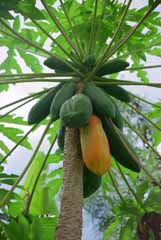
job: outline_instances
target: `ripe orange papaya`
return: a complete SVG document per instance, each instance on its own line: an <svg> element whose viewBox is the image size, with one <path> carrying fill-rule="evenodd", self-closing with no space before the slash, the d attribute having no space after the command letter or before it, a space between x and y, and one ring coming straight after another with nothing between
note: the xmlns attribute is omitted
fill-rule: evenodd
<svg viewBox="0 0 161 240"><path fill-rule="evenodd" d="M91 115L89 119L88 124L80 128L80 134L81 148L83 160L86 166L89 170L97 175L102 175L109 169L111 164L110 157L110 152L108 140L102 126L101 120L96 116L95 115Z"/></svg>

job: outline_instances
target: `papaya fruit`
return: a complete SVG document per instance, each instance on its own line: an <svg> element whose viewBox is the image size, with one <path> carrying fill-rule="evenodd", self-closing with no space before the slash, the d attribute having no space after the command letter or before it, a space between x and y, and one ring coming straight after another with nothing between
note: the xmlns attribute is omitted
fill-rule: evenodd
<svg viewBox="0 0 161 240"><path fill-rule="evenodd" d="M112 118L112 120L117 127L122 130L123 128L123 119L121 115L120 111L116 103L115 104L116 111L115 118Z"/></svg>
<svg viewBox="0 0 161 240"><path fill-rule="evenodd" d="M54 69L56 73L57 72L60 73L73 72L72 68L69 67L69 66L62 62L52 57L47 58L44 62L44 65L50 68L50 69ZM68 63L72 64L72 62L68 61Z"/></svg>
<svg viewBox="0 0 161 240"><path fill-rule="evenodd" d="M81 148L83 160L87 168L92 172L97 175L103 175L110 167L111 162L110 159L110 153L108 140L102 126L101 120L97 117L97 116L93 115L89 118L88 124L80 128L80 136Z"/></svg>
<svg viewBox="0 0 161 240"><path fill-rule="evenodd" d="M50 91L40 98L40 99L31 109L28 116L28 124L34 124L39 123L49 115L51 102L58 91L63 85L62 82L55 87L53 87Z"/></svg>
<svg viewBox="0 0 161 240"><path fill-rule="evenodd" d="M59 118L59 114L61 107L65 101L72 97L75 93L76 89L76 83L72 82L68 82L70 83L65 83L62 88L58 91L53 99L53 100L50 107L50 111L51 119L54 121L58 119Z"/></svg>
<svg viewBox="0 0 161 240"><path fill-rule="evenodd" d="M99 176L90 171L85 165L84 163L83 170L83 197L85 198L89 197L89 196L97 191L101 184L102 176Z"/></svg>
<svg viewBox="0 0 161 240"><path fill-rule="evenodd" d="M66 101L65 101L60 110L60 114L59 115L61 120L65 126L73 128L79 128L88 122L88 120L92 113L92 105L90 100L86 95L82 94L77 94L75 95Z"/></svg>
<svg viewBox="0 0 161 240"><path fill-rule="evenodd" d="M93 108L98 115L104 114L109 117L111 118L115 118L116 110L115 106L111 97L106 94L103 90L96 86L92 83L86 83L85 87L83 92L90 98L92 102Z"/></svg>
<svg viewBox="0 0 161 240"><path fill-rule="evenodd" d="M62 122L61 120L60 122L57 136L57 142L59 147L62 152L64 151L64 146L65 132L65 127Z"/></svg>
<svg viewBox="0 0 161 240"><path fill-rule="evenodd" d="M131 101L131 98L128 92L129 91L127 91L121 87L113 85L102 84L98 86L102 89L108 94L116 98L117 99L121 100L119 101L127 102L127 103Z"/></svg>
<svg viewBox="0 0 161 240"><path fill-rule="evenodd" d="M100 67L100 70L99 68L95 75L98 76L102 76L110 74L115 73L122 71L127 67L129 66L129 63L123 60L119 59L114 59L107 62L107 63Z"/></svg>
<svg viewBox="0 0 161 240"><path fill-rule="evenodd" d="M117 127L113 125L112 121L106 118L104 118L102 122L103 122L103 127L109 140L110 150L111 153L115 159L117 161L123 166L135 172L140 172L140 169L138 164L135 160L139 158L138 157L135 151L126 138L123 134Z"/></svg>

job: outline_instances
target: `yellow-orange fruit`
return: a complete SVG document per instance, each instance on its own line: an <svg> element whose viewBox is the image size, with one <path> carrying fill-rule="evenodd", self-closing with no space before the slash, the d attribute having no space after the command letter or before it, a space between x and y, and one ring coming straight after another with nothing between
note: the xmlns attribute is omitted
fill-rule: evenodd
<svg viewBox="0 0 161 240"><path fill-rule="evenodd" d="M81 148L82 152L83 160L87 168L94 173L98 175L102 175L109 169L111 164L110 157L110 152L108 140L102 126L101 120L97 117L97 116L93 115L89 118L89 120L88 124L80 128L80 132Z"/></svg>

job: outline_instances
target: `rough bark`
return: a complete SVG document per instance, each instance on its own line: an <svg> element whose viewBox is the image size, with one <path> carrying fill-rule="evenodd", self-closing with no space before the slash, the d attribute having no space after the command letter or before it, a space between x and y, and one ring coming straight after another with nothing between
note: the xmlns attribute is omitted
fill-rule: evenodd
<svg viewBox="0 0 161 240"><path fill-rule="evenodd" d="M83 165L81 155L79 134L77 129L66 128L65 138L64 159L63 165L64 169L63 186L63 192L60 211L59 220L56 230L55 239L58 240L81 240L82 232L82 216L83 194L83 188L82 179Z"/></svg>

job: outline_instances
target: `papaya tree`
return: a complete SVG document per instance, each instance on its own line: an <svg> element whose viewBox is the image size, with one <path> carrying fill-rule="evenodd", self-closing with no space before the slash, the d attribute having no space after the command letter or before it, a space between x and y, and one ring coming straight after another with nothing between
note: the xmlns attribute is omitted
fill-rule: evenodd
<svg viewBox="0 0 161 240"><path fill-rule="evenodd" d="M13 101L1 105L0 128L5 140L0 140L1 158L0 175L1 183L0 206L2 214L0 216L0 235L2 239L35 239L78 240L82 238L82 212L84 200L102 188L103 195L106 200L108 191L115 191L121 202L131 214L135 212L136 218L134 222L138 223L139 216L141 222L135 230L138 234L138 239L149 237L151 229L155 237L159 239L160 214L161 210L158 206L161 185L160 176L160 162L161 156L157 147L160 143L160 103L153 103L140 96L141 85L150 89L161 89L161 83L148 78L147 70L160 68L161 64L151 65L147 63L149 55L160 57L161 35L159 28L161 23L160 8L160 0L150 1L141 8L133 8L134 1L130 0L122 2L115 0L84 0L80 1L66 0L14 0L9 2L1 0L0 5L0 45L5 56L0 65L0 83L2 95L18 85L32 89L28 94ZM32 147L28 137L36 132L37 141L31 156L23 170L20 174L10 174L6 172L9 157L20 145L31 151ZM129 203L118 186L119 179L123 180L127 189L133 197L135 202ZM121 226L122 222L117 218L106 231L102 239L107 239L112 229L117 226ZM148 189L153 193L154 205L144 199ZM47 137L50 144L45 154L41 152L41 147ZM130 230L126 228L117 239L123 239L124 235L131 236ZM132 116L134 112L141 122L134 125ZM151 107L149 113L140 108L143 104ZM142 147L135 145L139 141L149 149L144 152ZM130 90L133 85L139 90L137 96ZM57 192L60 199L60 211L57 206ZM25 109L22 116L18 116L21 108ZM125 225L130 226L132 220L129 218ZM152 223L155 216L157 220L154 228ZM129 79L124 79L124 73L128 73ZM13 147L8 147L7 141L12 142ZM120 211L124 214L124 208L119 207ZM109 181L113 189L108 189ZM152 160L151 166L146 162ZM146 221L147 228L142 227ZM24 131L27 126L27 132Z"/></svg>

